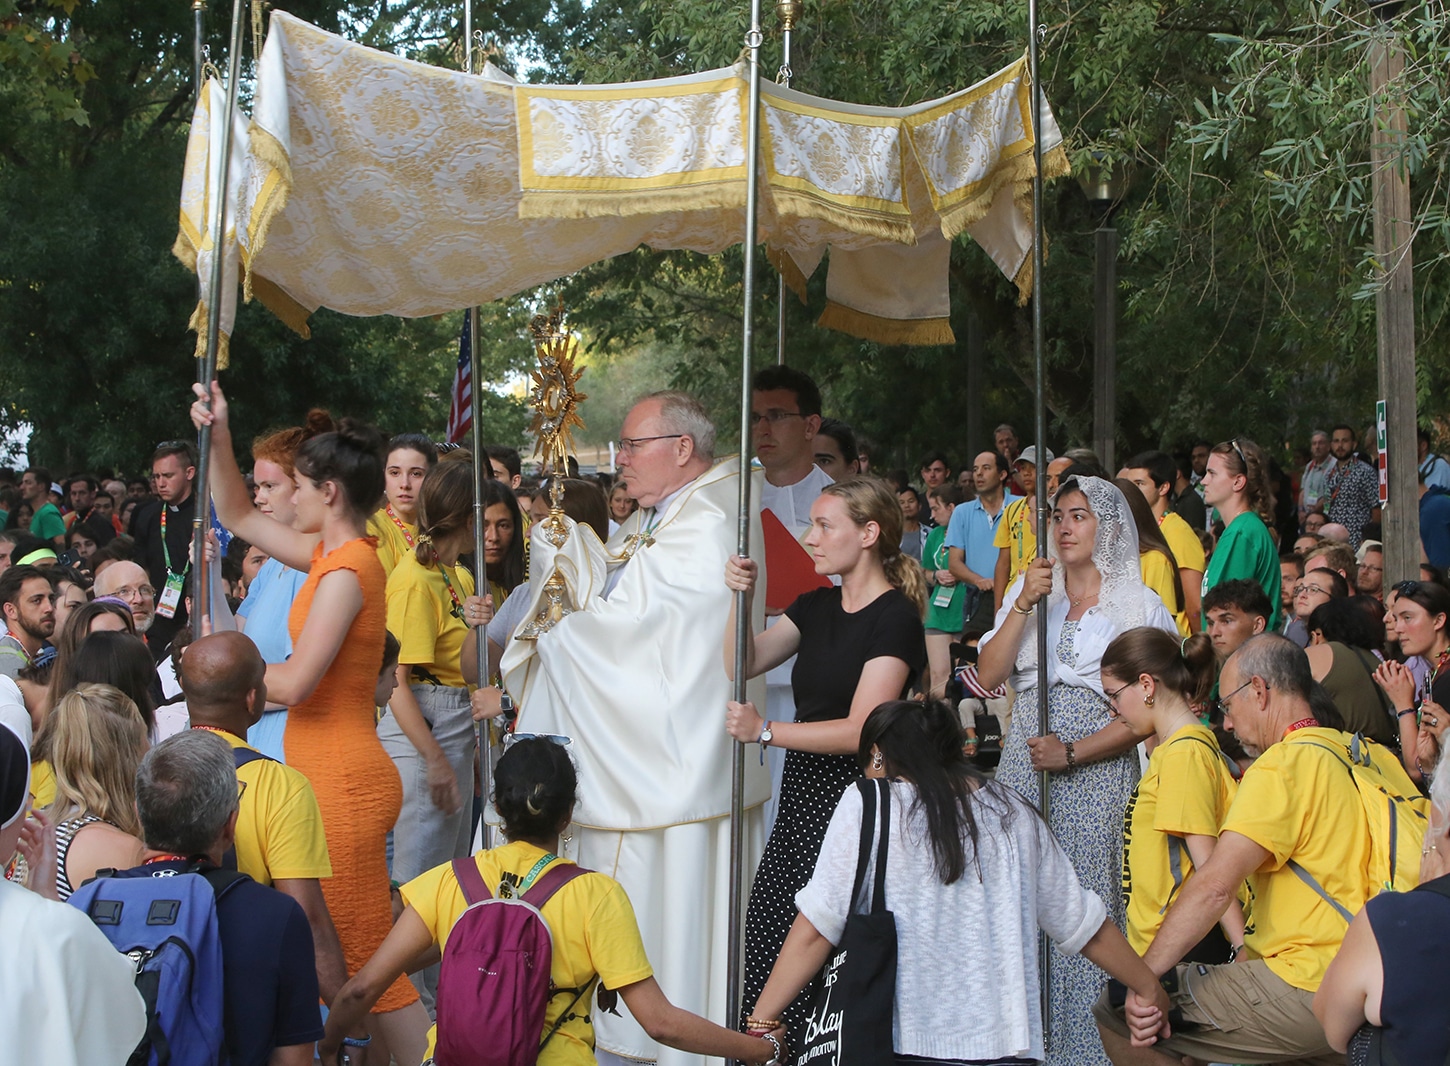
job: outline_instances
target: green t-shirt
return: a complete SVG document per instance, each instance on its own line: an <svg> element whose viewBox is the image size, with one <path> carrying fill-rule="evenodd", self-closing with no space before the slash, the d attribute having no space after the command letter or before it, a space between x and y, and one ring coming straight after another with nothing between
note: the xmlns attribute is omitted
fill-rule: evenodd
<svg viewBox="0 0 1450 1066"><path fill-rule="evenodd" d="M926 628L939 630L951 633L959 633L963 626L966 585L960 582L951 588L936 586L930 587L928 599L928 612L924 623ZM948 550L944 543L947 530L946 526L938 526L929 531L922 552L922 563L927 570L947 570ZM947 601L944 605L939 601Z"/></svg>
<svg viewBox="0 0 1450 1066"><path fill-rule="evenodd" d="M1268 632L1276 632L1279 626L1281 583L1281 573L1277 551L1269 531L1258 515L1252 512L1241 513L1227 526L1208 562L1202 585L1204 596L1214 587L1229 580L1250 579L1261 585L1272 605L1273 615L1268 624ZM1206 615L1202 625L1207 628Z"/></svg>
<svg viewBox="0 0 1450 1066"><path fill-rule="evenodd" d="M48 502L35 512L30 525L30 532L48 542L53 542L56 537L64 538L66 531L65 524L58 507Z"/></svg>

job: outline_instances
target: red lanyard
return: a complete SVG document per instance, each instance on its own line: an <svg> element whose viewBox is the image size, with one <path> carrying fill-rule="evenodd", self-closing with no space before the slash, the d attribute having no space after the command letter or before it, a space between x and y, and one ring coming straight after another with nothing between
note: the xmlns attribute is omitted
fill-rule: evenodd
<svg viewBox="0 0 1450 1066"><path fill-rule="evenodd" d="M409 531L406 525L397 515L390 504L386 508L386 513L396 526L404 538L408 548L414 548L414 536Z"/></svg>
<svg viewBox="0 0 1450 1066"><path fill-rule="evenodd" d="M188 862L189 860L185 856L173 854L161 854L144 860L142 865L148 865L166 862Z"/></svg>
<svg viewBox="0 0 1450 1066"><path fill-rule="evenodd" d="M1318 721L1311 717L1296 721L1287 728L1284 734L1286 738L1290 733L1303 728L1311 728L1320 726Z"/></svg>
<svg viewBox="0 0 1450 1066"><path fill-rule="evenodd" d="M464 616L462 605L443 564L440 561L437 565L453 604L451 612L455 618L462 620Z"/></svg>

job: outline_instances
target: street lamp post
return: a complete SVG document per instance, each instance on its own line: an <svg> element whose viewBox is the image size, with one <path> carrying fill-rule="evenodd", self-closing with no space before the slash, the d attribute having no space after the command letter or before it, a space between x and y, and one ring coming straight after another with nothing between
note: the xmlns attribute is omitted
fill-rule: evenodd
<svg viewBox="0 0 1450 1066"><path fill-rule="evenodd" d="M1094 293L1095 317L1093 394L1094 398L1093 447L1108 472L1116 471L1116 268L1118 248L1118 233L1113 223L1113 214L1127 192L1129 179L1126 167L1120 162L1105 162L1101 153L1095 153L1093 163L1083 169L1078 176L1079 183L1088 199L1101 213L1101 221L1095 232L1095 270Z"/></svg>

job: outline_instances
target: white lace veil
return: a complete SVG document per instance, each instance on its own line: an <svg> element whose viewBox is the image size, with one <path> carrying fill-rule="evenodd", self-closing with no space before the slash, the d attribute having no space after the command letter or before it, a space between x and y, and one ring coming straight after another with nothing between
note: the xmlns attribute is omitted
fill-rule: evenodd
<svg viewBox="0 0 1450 1066"><path fill-rule="evenodd" d="M1091 558L1102 579L1097 607L1115 622L1120 632L1147 624L1154 596L1142 581L1138 534L1135 521L1124 494L1111 482L1097 477L1082 476L1067 479L1053 500L1053 507L1070 492L1081 492L1099 523ZM1052 592L1040 608L1048 611L1066 598L1065 575L1062 567L1055 567ZM1036 671L1035 638L1022 641L1016 664L1019 671ZM1059 555L1048 518L1048 556L1056 563Z"/></svg>

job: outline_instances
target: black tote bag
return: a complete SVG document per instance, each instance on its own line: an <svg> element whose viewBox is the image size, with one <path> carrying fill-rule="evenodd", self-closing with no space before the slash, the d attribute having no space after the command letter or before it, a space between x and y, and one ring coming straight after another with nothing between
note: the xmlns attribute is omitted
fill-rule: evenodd
<svg viewBox="0 0 1450 1066"><path fill-rule="evenodd" d="M894 1002L897 968L897 934L894 916L885 906L885 885L891 810L888 781L858 780L863 802L861 835L851 906L842 938L826 964L822 989L810 1010L794 1060L797 1066L889 1066L894 1062L893 1037ZM879 796L880 822L875 873L869 910L858 914L854 909L861 892L869 862Z"/></svg>

